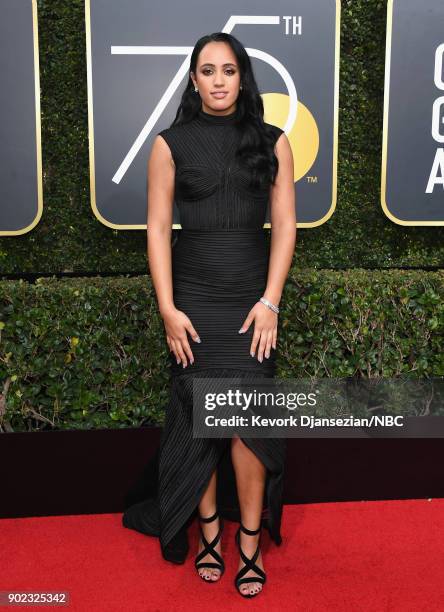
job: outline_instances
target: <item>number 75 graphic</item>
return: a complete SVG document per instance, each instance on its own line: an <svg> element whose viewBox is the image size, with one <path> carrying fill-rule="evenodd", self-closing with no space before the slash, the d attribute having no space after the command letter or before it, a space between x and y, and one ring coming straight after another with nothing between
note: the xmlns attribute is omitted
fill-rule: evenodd
<svg viewBox="0 0 444 612"><path fill-rule="evenodd" d="M113 183L119 184L160 117L185 76L189 70L189 64L192 51L192 47L174 46L111 46L111 54L130 55L186 55L185 59L162 96L112 178ZM283 64L270 54L254 48L246 48L248 55L261 60L270 65L281 77L286 86L289 97L289 113L283 129L287 134L294 124L297 116L297 105L298 99L295 84L290 74ZM230 34L236 24L264 25L278 25L282 19L278 16L230 16L222 31Z"/></svg>

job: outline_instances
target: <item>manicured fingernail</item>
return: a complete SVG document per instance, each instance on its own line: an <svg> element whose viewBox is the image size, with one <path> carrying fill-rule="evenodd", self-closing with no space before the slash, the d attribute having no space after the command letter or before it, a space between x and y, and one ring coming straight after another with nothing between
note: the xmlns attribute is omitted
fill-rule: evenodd
<svg viewBox="0 0 444 612"><path fill-rule="evenodd" d="M240 334L244 333L244 330L241 328L238 333Z"/></svg>
<svg viewBox="0 0 444 612"><path fill-rule="evenodd" d="M200 337L197 337L196 340L196 342L201 343L201 341Z"/></svg>
<svg viewBox="0 0 444 612"><path fill-rule="evenodd" d="M254 353L252 352L250 353L251 357L254 357Z"/></svg>

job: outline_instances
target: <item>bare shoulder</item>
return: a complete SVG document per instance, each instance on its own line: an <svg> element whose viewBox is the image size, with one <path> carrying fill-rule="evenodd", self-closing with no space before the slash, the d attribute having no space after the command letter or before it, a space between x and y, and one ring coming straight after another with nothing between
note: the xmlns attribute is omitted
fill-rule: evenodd
<svg viewBox="0 0 444 612"><path fill-rule="evenodd" d="M181 157L184 143L187 139L187 124L175 124L165 128L159 132L153 142L164 156L169 152L169 160L172 167L178 167Z"/></svg>
<svg viewBox="0 0 444 612"><path fill-rule="evenodd" d="M282 129L281 132L277 139L275 146L275 154L278 160L279 166L277 180L278 183L293 181L294 171L294 159L291 145L285 132Z"/></svg>
<svg viewBox="0 0 444 612"><path fill-rule="evenodd" d="M273 124L272 124L265 122L265 126L266 125L269 132L273 137L274 139L275 144L277 141L284 132L281 128Z"/></svg>
<svg viewBox="0 0 444 612"><path fill-rule="evenodd" d="M274 140L274 150L279 162L287 163L288 164L293 163L293 160L291 146L288 137L283 129L273 124L266 123L269 129L273 136Z"/></svg>
<svg viewBox="0 0 444 612"><path fill-rule="evenodd" d="M161 132L155 136L152 145L149 160L150 165L165 167L165 163L174 168L175 166L173 152L171 145Z"/></svg>
<svg viewBox="0 0 444 612"><path fill-rule="evenodd" d="M291 152L291 146L288 138L286 134L282 129L281 132L278 137L276 141L276 150L279 151L284 151L292 153Z"/></svg>

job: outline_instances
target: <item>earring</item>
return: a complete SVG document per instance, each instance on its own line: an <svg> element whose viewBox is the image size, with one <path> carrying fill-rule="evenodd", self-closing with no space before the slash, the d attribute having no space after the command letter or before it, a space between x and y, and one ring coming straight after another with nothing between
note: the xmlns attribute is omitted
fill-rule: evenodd
<svg viewBox="0 0 444 612"><path fill-rule="evenodd" d="M240 85L240 90L242 90L242 85Z"/></svg>
<svg viewBox="0 0 444 612"><path fill-rule="evenodd" d="M196 86L194 89L195 92L198 92L198 88Z"/></svg>

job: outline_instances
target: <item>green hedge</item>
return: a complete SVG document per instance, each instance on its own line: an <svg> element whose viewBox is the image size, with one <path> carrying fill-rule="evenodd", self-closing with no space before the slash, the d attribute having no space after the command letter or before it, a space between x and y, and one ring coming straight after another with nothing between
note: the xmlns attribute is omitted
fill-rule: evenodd
<svg viewBox="0 0 444 612"><path fill-rule="evenodd" d="M4 281L0 286L0 427L1 431L20 431L62 429L118 428L148 424L162 424L169 395L168 376L169 355L153 289L148 275L135 278L115 278L39 279L34 285L24 281ZM444 272L403 271L320 271L311 269L291 274L284 291L279 323L277 376L281 378L309 377L394 377L398 376L427 377L444 375L443 331L444 325Z"/></svg>
<svg viewBox="0 0 444 612"><path fill-rule="evenodd" d="M84 0L37 0L41 82L42 141L44 180L44 212L40 222L33 231L19 237L0 237L0 269L4 274L29 272L46 273L70 272L83 273L146 273L146 240L144 230L113 230L102 225L93 215L90 204L88 144L86 59L84 21ZM444 227L399 227L384 216L380 204L380 177L383 107L386 18L386 2L379 0L343 0L341 28L338 194L336 211L329 221L317 228L299 230L294 268L393 267L423 266L444 267Z"/></svg>

